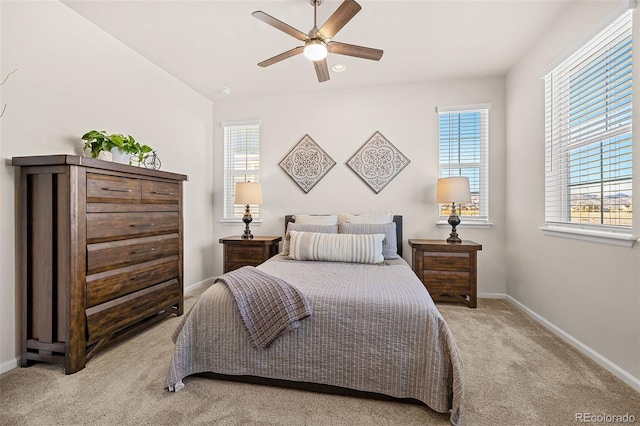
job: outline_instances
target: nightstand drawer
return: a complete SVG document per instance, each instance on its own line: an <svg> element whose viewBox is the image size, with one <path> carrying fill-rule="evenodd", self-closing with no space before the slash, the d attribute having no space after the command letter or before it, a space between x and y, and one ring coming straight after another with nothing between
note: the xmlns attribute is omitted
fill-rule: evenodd
<svg viewBox="0 0 640 426"><path fill-rule="evenodd" d="M252 239L244 239L239 236L232 236L230 237L222 238L218 241L224 245L224 271L225 273L243 266L257 266L277 254L279 243L283 237L275 236L256 236Z"/></svg>
<svg viewBox="0 0 640 426"><path fill-rule="evenodd" d="M469 271L470 265L470 260L469 253L454 253L432 252L424 252L424 269L447 271Z"/></svg>
<svg viewBox="0 0 640 426"><path fill-rule="evenodd" d="M428 270L423 272L423 284L431 291L432 288L449 289L468 290L470 287L470 278L469 273L461 272L432 271Z"/></svg>
<svg viewBox="0 0 640 426"><path fill-rule="evenodd" d="M230 263L245 263L250 264L261 263L265 260L264 257L264 251L263 247L237 246L230 245L226 248L228 259Z"/></svg>

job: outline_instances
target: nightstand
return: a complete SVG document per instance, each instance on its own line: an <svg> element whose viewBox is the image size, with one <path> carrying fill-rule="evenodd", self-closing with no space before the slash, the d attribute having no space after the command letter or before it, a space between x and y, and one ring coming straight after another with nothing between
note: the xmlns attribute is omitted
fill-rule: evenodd
<svg viewBox="0 0 640 426"><path fill-rule="evenodd" d="M482 250L482 245L471 241L464 241L460 243L448 243L443 240L432 240L410 239L409 244L412 248L412 268L429 292L434 301L460 302L472 308L477 307L477 251Z"/></svg>
<svg viewBox="0 0 640 426"><path fill-rule="evenodd" d="M234 270L246 265L257 266L278 253L279 243L283 237L275 236L256 236L252 239L244 239L239 236L231 236L219 239L220 243L224 244L224 273Z"/></svg>

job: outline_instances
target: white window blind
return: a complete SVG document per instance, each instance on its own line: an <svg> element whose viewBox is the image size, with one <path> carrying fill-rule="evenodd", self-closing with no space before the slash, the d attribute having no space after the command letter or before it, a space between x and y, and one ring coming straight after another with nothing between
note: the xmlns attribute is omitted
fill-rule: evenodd
<svg viewBox="0 0 640 426"><path fill-rule="evenodd" d="M598 231L631 234L632 212L632 11L628 11L546 75L545 79L545 219L547 226L561 226Z"/></svg>
<svg viewBox="0 0 640 426"><path fill-rule="evenodd" d="M454 107L438 107L437 111L439 115L439 153L440 177L467 176L469 180L471 195L471 203L460 205L459 215L466 218L463 222L488 222L489 210L488 155L489 133L489 114L490 104L475 105ZM443 204L440 208L440 221L446 221L451 211L451 205Z"/></svg>
<svg viewBox="0 0 640 426"><path fill-rule="evenodd" d="M260 162L260 121L254 121L244 122L222 123L224 135L224 207L223 220L241 219L244 212L244 206L234 204L236 182L259 182ZM250 205L251 213L254 220L259 219L259 205Z"/></svg>

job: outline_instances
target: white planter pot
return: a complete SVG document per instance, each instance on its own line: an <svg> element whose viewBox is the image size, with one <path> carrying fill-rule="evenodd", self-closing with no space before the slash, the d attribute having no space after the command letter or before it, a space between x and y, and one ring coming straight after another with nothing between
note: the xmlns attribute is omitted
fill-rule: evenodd
<svg viewBox="0 0 640 426"><path fill-rule="evenodd" d="M97 158L98 159L106 161L113 161L113 154L110 152L104 151L100 151ZM89 150L84 150L83 153L85 157L91 158L91 151Z"/></svg>
<svg viewBox="0 0 640 426"><path fill-rule="evenodd" d="M128 165L130 161L130 155L118 148L114 148L111 153L113 154L113 161L119 163L126 164Z"/></svg>

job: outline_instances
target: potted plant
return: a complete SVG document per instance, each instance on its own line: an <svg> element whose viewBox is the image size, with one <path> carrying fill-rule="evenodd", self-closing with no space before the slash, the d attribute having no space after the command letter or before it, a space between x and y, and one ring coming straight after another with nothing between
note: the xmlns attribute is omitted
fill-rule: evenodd
<svg viewBox="0 0 640 426"><path fill-rule="evenodd" d="M138 163L138 165L142 164L152 150L150 146L139 144L131 135L113 134L108 134L104 131L91 130L83 135L81 139L85 141L84 149L90 152L92 158L98 158L103 153L111 153L111 150L118 149L128 156L128 164L131 165L134 158Z"/></svg>
<svg viewBox="0 0 640 426"><path fill-rule="evenodd" d="M137 162L139 166L143 164L145 159L147 158L150 152L152 152L152 148L147 145L138 143L133 137L129 135L129 136L124 138L122 146L118 147L127 154L129 154L129 164L131 165L133 159Z"/></svg>

